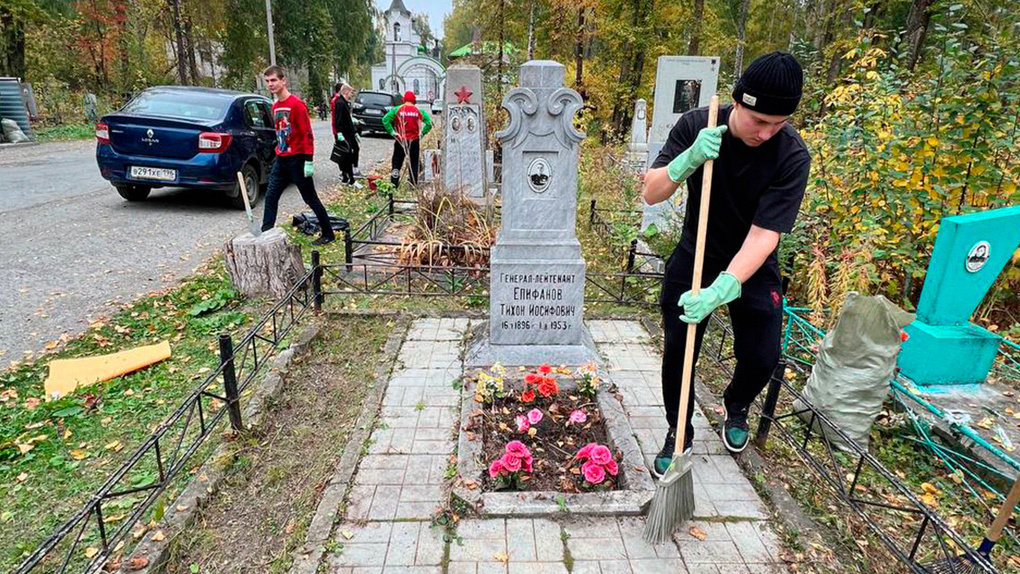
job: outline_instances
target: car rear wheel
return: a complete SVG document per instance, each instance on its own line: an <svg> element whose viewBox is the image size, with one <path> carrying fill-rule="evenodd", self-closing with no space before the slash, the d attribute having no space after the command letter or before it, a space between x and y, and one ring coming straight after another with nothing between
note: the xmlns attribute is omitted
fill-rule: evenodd
<svg viewBox="0 0 1020 574"><path fill-rule="evenodd" d="M115 186L120 196L128 201L144 201L150 195L151 188L146 186L124 184L126 185L121 185Z"/></svg>
<svg viewBox="0 0 1020 574"><path fill-rule="evenodd" d="M250 204L253 208L257 203L261 194L261 187L259 182L258 173L254 167L250 164L246 164L241 171L245 184ZM245 205L239 184L235 184L234 192L229 195L231 206L236 209L245 210Z"/></svg>

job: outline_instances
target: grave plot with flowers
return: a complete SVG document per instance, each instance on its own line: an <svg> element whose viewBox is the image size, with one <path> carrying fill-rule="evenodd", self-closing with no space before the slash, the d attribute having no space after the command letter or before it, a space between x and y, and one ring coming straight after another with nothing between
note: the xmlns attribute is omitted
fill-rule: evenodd
<svg viewBox="0 0 1020 574"><path fill-rule="evenodd" d="M643 464L637 443L614 386L593 362L575 368L545 364L510 372L499 364L468 374L463 390L464 396L458 455L458 475L453 492L486 516L546 515L566 511L584 514L640 514L650 500L655 488Z"/></svg>

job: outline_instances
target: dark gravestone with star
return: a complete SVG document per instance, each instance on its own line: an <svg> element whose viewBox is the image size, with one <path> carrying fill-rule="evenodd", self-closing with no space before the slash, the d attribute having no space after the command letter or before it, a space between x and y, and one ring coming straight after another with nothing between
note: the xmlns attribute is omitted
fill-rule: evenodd
<svg viewBox="0 0 1020 574"><path fill-rule="evenodd" d="M486 139L481 69L475 66L453 66L446 71L445 131L442 168L443 178L446 188L472 198L484 198L486 194L485 143Z"/></svg>

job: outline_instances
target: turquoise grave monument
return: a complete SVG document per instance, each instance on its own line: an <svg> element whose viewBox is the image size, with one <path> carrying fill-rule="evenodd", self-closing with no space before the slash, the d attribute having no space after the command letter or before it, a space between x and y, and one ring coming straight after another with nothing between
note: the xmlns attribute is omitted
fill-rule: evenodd
<svg viewBox="0 0 1020 574"><path fill-rule="evenodd" d="M981 383L985 381L995 359L1001 337L970 322L971 317L1020 244L1020 206L944 218L938 232L916 314L917 319L904 329L910 337L902 346L898 361L902 374L918 385L940 385Z"/></svg>

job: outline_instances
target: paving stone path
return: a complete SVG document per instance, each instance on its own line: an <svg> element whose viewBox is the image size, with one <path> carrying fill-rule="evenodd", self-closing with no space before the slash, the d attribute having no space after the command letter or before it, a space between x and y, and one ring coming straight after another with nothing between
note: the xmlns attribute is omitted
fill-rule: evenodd
<svg viewBox="0 0 1020 574"><path fill-rule="evenodd" d="M398 360L385 393L381 415L357 471L344 508L335 509L341 518L323 561L325 571L334 574L444 573L449 574L543 574L547 573L600 574L732 574L786 572L779 559L779 547L765 507L700 411L695 412L694 480L697 511L694 520L680 528L672 542L651 546L641 539L644 517L587 517L571 515L549 519L464 519L458 524L455 536L444 539L444 531L431 525L438 509L446 506L452 473L447 472L456 443L452 428L459 415L460 395L451 383L462 375L461 350L465 332L473 325L468 319L442 319L415 320L401 348ZM635 321L597 320L586 322L613 381L621 388L631 421L649 467L666 429L659 382L660 357L647 332Z"/></svg>

